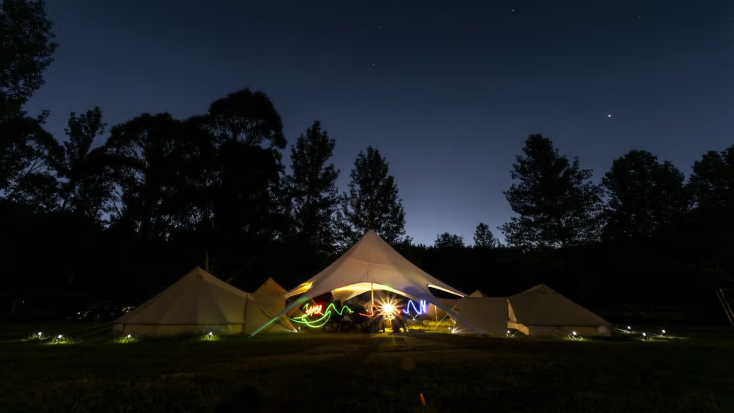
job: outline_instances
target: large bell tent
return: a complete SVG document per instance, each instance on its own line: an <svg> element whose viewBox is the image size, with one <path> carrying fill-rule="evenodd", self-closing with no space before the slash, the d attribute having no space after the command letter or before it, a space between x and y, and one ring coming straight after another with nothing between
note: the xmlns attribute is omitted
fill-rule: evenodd
<svg viewBox="0 0 734 413"><path fill-rule="evenodd" d="M363 293L376 290L389 292L402 295L416 302L423 300L445 311L453 318L464 325L472 332L483 334L487 332L467 321L445 304L434 296L430 289L440 290L462 298L467 295L426 273L403 257L371 229L352 247L331 265L307 281L287 293L285 297L296 297L287 307L276 315L267 323L252 333L254 335L297 307L323 294L332 293L335 300L344 301Z"/></svg>

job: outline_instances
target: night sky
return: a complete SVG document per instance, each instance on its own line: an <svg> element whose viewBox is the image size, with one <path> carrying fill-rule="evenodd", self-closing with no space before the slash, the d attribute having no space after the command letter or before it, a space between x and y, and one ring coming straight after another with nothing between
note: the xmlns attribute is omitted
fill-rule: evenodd
<svg viewBox="0 0 734 413"><path fill-rule="evenodd" d="M446 231L464 236L470 243L475 226L484 221L499 236L497 228L513 215L502 192L511 185L510 167L528 134L540 133L553 140L563 154L580 157L582 167L593 169L597 181L617 157L632 149L645 149L676 164L687 176L694 161L707 150L722 150L734 143L734 1L633 0L629 1L344 1L104 0L47 0L47 9L60 45L45 76L46 84L26 107L32 114L46 108L52 112L46 128L61 139L69 111L82 112L99 105L111 126L144 113L168 112L179 118L204 113L212 101L244 87L267 92L282 117L289 145L317 118L337 143L333 162L341 169L340 190L345 191L357 152L372 144L387 157L406 209L407 231L418 242L432 244L437 233Z"/></svg>

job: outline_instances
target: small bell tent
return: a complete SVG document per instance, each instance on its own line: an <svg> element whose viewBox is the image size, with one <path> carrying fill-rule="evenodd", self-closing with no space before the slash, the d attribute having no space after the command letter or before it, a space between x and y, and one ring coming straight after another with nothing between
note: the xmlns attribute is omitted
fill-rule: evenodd
<svg viewBox="0 0 734 413"><path fill-rule="evenodd" d="M197 267L168 288L120 318L113 325L113 331L123 334L148 335L205 334L209 332L216 334L232 334L249 333L262 324L261 320L269 321L274 315L268 311L268 304L262 305L256 296L240 290ZM295 331L286 317L280 317L268 328L273 331Z"/></svg>
<svg viewBox="0 0 734 413"><path fill-rule="evenodd" d="M508 298L509 308L509 316L508 327L515 329L527 335L542 335L569 334L574 331L583 336L610 336L611 332L607 321L543 284L541 284Z"/></svg>

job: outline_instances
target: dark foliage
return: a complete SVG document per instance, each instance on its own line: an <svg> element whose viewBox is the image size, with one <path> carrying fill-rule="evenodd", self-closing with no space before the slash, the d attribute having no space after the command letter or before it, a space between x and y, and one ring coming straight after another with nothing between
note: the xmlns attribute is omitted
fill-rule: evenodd
<svg viewBox="0 0 734 413"><path fill-rule="evenodd" d="M48 19L44 9L45 3L41 0L4 0L0 6L0 123L10 118L26 116L22 108L34 92L44 85L43 72L53 61L52 55L58 45L52 42L54 35L51 31L52 24Z"/></svg>
<svg viewBox="0 0 734 413"><path fill-rule="evenodd" d="M611 169L602 179L602 185L606 191L608 201L605 210L606 220L605 235L612 238L635 236L649 237L663 226L670 224L688 209L689 204L687 194L684 188L684 175L668 161L661 163L650 152L633 150L614 161Z"/></svg>
<svg viewBox="0 0 734 413"><path fill-rule="evenodd" d="M523 149L524 155L517 156L512 171L512 179L520 180L504 193L513 211L519 215L501 227L509 245L527 247L568 247L596 240L599 228L598 215L601 204L600 189L590 181L592 174L590 170L580 169L580 161L576 158L571 162L565 156L561 156L550 140L539 135L531 135L526 141Z"/></svg>
<svg viewBox="0 0 734 413"><path fill-rule="evenodd" d="M355 161L355 166L351 173L351 181L349 185L349 193L343 195L343 205L341 210L345 223L343 230L345 246L351 245L369 230L373 230L390 244L397 244L401 242L405 234L405 213L401 200L398 196L398 188L393 176L389 174L389 164L378 150L368 146L366 154L361 151Z"/></svg>

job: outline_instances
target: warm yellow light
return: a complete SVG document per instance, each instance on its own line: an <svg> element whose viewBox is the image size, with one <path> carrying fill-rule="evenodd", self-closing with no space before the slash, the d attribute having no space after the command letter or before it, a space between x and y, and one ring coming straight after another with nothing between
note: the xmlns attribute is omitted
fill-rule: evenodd
<svg viewBox="0 0 734 413"><path fill-rule="evenodd" d="M383 311L389 313L394 313L395 309L395 306L391 304L385 304L383 307Z"/></svg>

